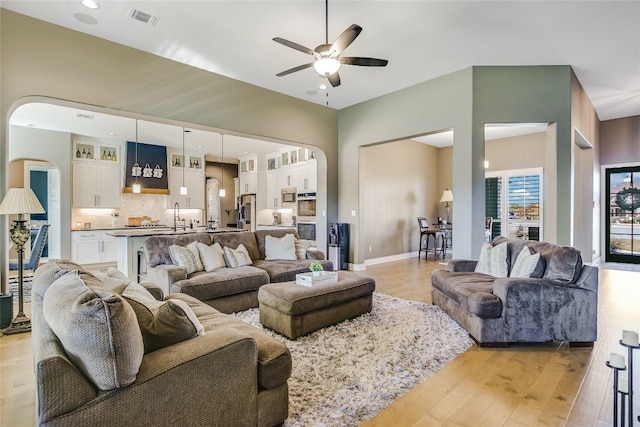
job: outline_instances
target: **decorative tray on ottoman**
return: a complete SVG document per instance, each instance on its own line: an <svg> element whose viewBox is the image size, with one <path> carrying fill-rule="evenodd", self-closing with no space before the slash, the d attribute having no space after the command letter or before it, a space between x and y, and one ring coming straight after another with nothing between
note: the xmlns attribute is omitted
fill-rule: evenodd
<svg viewBox="0 0 640 427"><path fill-rule="evenodd" d="M338 272L322 271L315 274L311 272L305 273L301 273L296 275L296 284L303 286L310 287L321 285L332 284L338 282Z"/></svg>

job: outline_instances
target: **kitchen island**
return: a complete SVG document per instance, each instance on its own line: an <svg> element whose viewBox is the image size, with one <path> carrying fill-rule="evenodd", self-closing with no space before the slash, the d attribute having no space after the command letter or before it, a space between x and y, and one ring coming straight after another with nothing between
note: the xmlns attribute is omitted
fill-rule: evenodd
<svg viewBox="0 0 640 427"><path fill-rule="evenodd" d="M147 264L144 259L141 260L141 253L144 240L149 236L191 234L199 232L213 233L232 232L244 231L236 228L220 228L213 230L200 227L195 229L179 229L175 231L171 228L150 228L138 228L127 230L116 230L106 233L106 234L117 238L117 268L128 276L132 280L137 281L143 281L144 277L140 277L144 267L141 263Z"/></svg>

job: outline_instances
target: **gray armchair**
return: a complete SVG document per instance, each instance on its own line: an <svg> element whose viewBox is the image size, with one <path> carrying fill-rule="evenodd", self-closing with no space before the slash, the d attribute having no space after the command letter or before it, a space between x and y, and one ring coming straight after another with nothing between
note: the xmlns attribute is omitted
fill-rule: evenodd
<svg viewBox="0 0 640 427"><path fill-rule="evenodd" d="M523 247L527 247L534 253L540 253L540 260L532 277L506 277L498 278L474 271L477 261L465 260L452 260L446 270L435 270L432 275L432 300L470 333L480 346L501 345L517 342L534 342L565 341L573 345L592 345L597 338L598 268L583 264L580 252L574 248L535 241L499 237L492 242L493 246L507 241L507 262L510 270L514 265L515 261Z"/></svg>

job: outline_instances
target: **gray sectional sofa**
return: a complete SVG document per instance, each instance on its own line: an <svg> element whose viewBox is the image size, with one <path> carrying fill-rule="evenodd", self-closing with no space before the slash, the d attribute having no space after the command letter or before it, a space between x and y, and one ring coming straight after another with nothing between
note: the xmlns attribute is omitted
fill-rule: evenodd
<svg viewBox="0 0 640 427"><path fill-rule="evenodd" d="M432 300L468 331L471 336L482 346L497 345L519 342L532 342L565 341L575 345L592 345L597 336L598 267L584 265L579 251L574 248L536 241L499 237L491 243L492 247L507 242L507 265L509 276L497 278L491 275L474 271L478 261L466 260L453 260L448 263L446 270L435 270L432 275ZM541 254L530 277L511 277L518 256L525 247L533 254Z"/></svg>
<svg viewBox="0 0 640 427"><path fill-rule="evenodd" d="M170 316L177 307L187 307L190 321L199 325L188 339L157 344L168 336L163 329L171 329L175 322L148 323L157 319L161 310L156 311L150 318L148 309L141 316L134 300L105 286L105 282L70 261L52 261L36 270L33 281L33 331L34 361L37 384L37 425L42 426L160 426L173 425L196 426L280 426L288 416L288 381L291 371L291 356L286 346L258 329L218 311L187 295L181 294L167 295L164 304L171 305ZM153 285L145 285L152 295L147 302L155 297L161 299L162 291ZM152 339L159 348L150 350L147 346L151 324L155 324ZM114 373L118 378L118 384L105 387L103 378L113 379ZM126 287L141 287L126 280Z"/></svg>
<svg viewBox="0 0 640 427"><path fill-rule="evenodd" d="M148 280L158 285L166 293L184 293L200 300L220 311L226 313L241 311L258 306L258 290L263 284L291 281L295 280L295 274L309 271L310 264L315 261L320 261L325 270L333 270L332 262L324 259L324 252L308 248L304 259L288 260L265 260L266 236L280 238L292 233L297 240L298 235L295 229L267 230L214 233L198 233L170 236L172 235L151 236L143 242L143 249L148 266L147 275ZM173 263L169 251L171 245L185 246L194 241L210 245L218 243L223 247L237 248L240 244L244 244L253 264L234 268L224 267L209 271L200 271L188 274L186 269Z"/></svg>

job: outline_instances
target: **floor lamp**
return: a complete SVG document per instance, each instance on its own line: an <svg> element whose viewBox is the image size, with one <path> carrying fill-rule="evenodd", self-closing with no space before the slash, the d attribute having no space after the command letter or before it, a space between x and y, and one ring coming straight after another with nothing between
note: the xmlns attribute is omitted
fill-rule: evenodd
<svg viewBox="0 0 640 427"><path fill-rule="evenodd" d="M450 205L449 203L453 201L453 195L451 190L447 189L445 189L442 194L440 201L441 203L445 202L447 204L445 205L446 211L446 219L447 223L450 223Z"/></svg>
<svg viewBox="0 0 640 427"><path fill-rule="evenodd" d="M30 188L10 188L0 206L0 215L18 215L17 219L13 221L12 227L9 231L11 240L15 244L18 256L18 275L19 311L16 317L12 321L9 327L2 332L6 335L27 332L31 331L31 320L24 313L23 282L23 254L24 246L30 238L30 229L25 226L26 219L23 219L23 214L45 213L44 209L33 192Z"/></svg>

